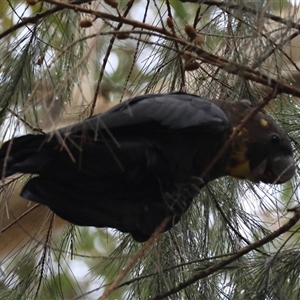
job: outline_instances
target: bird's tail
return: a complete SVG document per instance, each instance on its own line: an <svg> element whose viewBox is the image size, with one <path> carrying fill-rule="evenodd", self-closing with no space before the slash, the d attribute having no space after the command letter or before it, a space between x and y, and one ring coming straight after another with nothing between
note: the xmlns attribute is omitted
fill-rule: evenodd
<svg viewBox="0 0 300 300"><path fill-rule="evenodd" d="M24 136L12 139L3 144L0 150L0 178L4 178L17 173L38 173L40 166L45 164L50 159L48 151L40 151L45 143L45 135L33 135L29 134Z"/></svg>

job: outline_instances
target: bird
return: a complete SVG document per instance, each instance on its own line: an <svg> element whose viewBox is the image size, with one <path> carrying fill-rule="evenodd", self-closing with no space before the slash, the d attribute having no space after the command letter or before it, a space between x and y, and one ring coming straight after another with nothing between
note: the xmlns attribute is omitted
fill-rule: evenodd
<svg viewBox="0 0 300 300"><path fill-rule="evenodd" d="M91 117L77 123L43 134L34 135L30 134L14 138L4 143L0 149L0 172L2 179L17 173L31 174L33 175L21 190L21 197L47 206L60 217L76 225L113 228L125 233L129 233L136 242L146 242L163 221L169 218L163 231L167 231L177 224L192 204L193 200L207 183L224 176L228 176L257 183L282 184L293 177L295 170L292 148L288 135L273 119L261 111L248 121L223 152L220 150L242 120L253 108L247 99L234 102L214 99L204 99L197 95L180 92L142 95L122 102L105 112ZM209 165L213 159L217 159L214 164Z"/></svg>

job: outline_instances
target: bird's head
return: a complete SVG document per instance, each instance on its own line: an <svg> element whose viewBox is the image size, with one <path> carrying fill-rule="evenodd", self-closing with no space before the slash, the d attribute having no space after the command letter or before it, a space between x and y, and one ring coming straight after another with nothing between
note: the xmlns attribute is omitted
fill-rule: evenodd
<svg viewBox="0 0 300 300"><path fill-rule="evenodd" d="M229 162L226 167L226 174L241 179L247 179L253 182L260 182L281 184L291 179L295 172L295 168L291 144L289 138L279 125L275 123L272 119L262 112L258 112L252 119L247 122L241 132L236 136L231 145L231 151ZM225 104L232 107L223 109L231 123L233 130L239 125L241 121L252 109L247 101L242 100L238 102Z"/></svg>

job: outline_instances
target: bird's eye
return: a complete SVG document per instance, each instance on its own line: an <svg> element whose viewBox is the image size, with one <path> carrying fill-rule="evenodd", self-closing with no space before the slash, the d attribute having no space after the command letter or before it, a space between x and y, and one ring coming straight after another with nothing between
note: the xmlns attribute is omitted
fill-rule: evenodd
<svg viewBox="0 0 300 300"><path fill-rule="evenodd" d="M280 139L278 135L276 134L272 134L271 139L272 143L274 143L274 144L279 142Z"/></svg>

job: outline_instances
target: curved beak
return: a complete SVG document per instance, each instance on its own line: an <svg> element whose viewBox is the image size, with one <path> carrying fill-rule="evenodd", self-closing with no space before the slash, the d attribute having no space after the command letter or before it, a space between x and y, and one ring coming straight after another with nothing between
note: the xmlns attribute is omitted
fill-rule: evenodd
<svg viewBox="0 0 300 300"><path fill-rule="evenodd" d="M271 165L267 165L266 169L262 178L261 181L265 183L269 183L280 184L285 182L292 178L295 172L295 167L294 160L292 156L279 156L274 158L270 164Z"/></svg>
<svg viewBox="0 0 300 300"><path fill-rule="evenodd" d="M261 182L275 184L281 184L287 181L292 178L295 172L295 166L293 157L288 155L289 156L280 156L262 161L251 173L247 175L247 179L255 183Z"/></svg>

